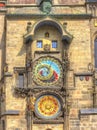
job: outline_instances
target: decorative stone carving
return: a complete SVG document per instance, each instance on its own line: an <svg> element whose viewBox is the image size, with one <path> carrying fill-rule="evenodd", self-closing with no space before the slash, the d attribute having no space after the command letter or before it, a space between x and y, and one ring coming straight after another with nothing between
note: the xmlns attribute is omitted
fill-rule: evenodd
<svg viewBox="0 0 97 130"><path fill-rule="evenodd" d="M33 41L32 36L30 33L31 33L32 29L33 29L32 24L33 23L29 22L27 23L26 32L23 37L24 39L24 43L27 44L32 42Z"/></svg>
<svg viewBox="0 0 97 130"><path fill-rule="evenodd" d="M50 45L49 44L45 44L44 47L44 51L49 52L50 50Z"/></svg>
<svg viewBox="0 0 97 130"><path fill-rule="evenodd" d="M40 7L40 8L44 13L49 14L51 10L52 4L52 0L41 0Z"/></svg>
<svg viewBox="0 0 97 130"><path fill-rule="evenodd" d="M64 57L63 60L63 65L64 71L68 71L68 70L70 66L70 62L68 57L68 53L65 51Z"/></svg>

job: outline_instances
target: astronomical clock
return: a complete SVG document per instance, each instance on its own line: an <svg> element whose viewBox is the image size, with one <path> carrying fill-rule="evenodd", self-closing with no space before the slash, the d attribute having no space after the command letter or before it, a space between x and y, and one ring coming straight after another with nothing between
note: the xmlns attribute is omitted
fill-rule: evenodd
<svg viewBox="0 0 97 130"><path fill-rule="evenodd" d="M61 123L64 119L65 114L66 110L66 81L67 65L69 64L68 59L68 55L67 55L69 43L67 43L71 41L71 35L65 33L62 25L62 27L54 20L48 20L47 18L47 20L43 22L38 25L36 23L35 27L36 26L34 31L35 33L32 40L32 43L26 44L27 46L27 58L29 62L30 59L30 66L28 62L27 62L30 69L28 71L28 78L30 77L30 83L29 91L31 88L30 95L31 93L30 102L31 100L30 106L30 110L32 110L33 116L33 120L36 124L40 122L40 124L43 123L50 123L55 122L60 120ZM47 7L48 5L43 1L42 5L41 6ZM29 35L28 40L26 37L26 42L30 40L32 33ZM70 40L67 42L68 38ZM43 12L46 13L46 10ZM28 83L29 85L29 80Z"/></svg>
<svg viewBox="0 0 97 130"><path fill-rule="evenodd" d="M49 55L50 56L44 56L40 57L36 60L34 61L33 66L33 81L35 85L37 88L38 90L38 87L42 87L39 90L38 95L36 92L36 98L34 106L34 110L36 117L38 117L40 119L51 120L51 119L53 120L57 118L62 115L62 110L63 108L62 103L63 105L63 100L61 96L58 91L60 89L61 89L62 80L63 72L62 65L59 59L58 59L54 57ZM58 90L56 89L59 88Z"/></svg>
<svg viewBox="0 0 97 130"><path fill-rule="evenodd" d="M72 39L72 35L67 31L66 30L67 26L67 22L63 20L61 22L60 20L61 16L55 15L56 8L52 5L54 4L52 0L40 0L39 4L38 4L37 8L33 6L33 7L37 9L36 14L32 15L31 13L31 20L27 22L25 34L24 33L23 38L24 46L21 48L25 50L19 52L19 54L18 59L21 55L26 58L24 59L22 65L23 63L23 67L15 67L14 70L16 82L15 93L19 93L17 97L21 96L22 98L27 97L26 99L27 104L26 105L27 125L27 129L31 130L32 128L32 124L36 127L32 129L36 129L38 130L40 129L39 125L40 123L43 127L45 124L45 126L44 130L57 130L61 124L61 126L60 130L63 130L63 126L65 128L67 122L66 118L68 118L68 113L67 115L69 101L67 100L68 92L67 86L68 84L66 82L68 74L69 66L69 61L68 57L69 47L70 44ZM52 127L50 126L54 126L57 128L51 129L50 128ZM59 126L56 127L57 123ZM48 127L48 123L49 125L50 127ZM51 17L54 16L54 18ZM57 18L58 16L59 20ZM29 14L29 9L28 12Z"/></svg>

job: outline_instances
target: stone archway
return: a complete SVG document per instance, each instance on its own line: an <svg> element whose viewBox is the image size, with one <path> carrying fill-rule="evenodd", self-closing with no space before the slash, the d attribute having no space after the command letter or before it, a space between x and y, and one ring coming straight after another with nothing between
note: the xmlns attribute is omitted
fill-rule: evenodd
<svg viewBox="0 0 97 130"><path fill-rule="evenodd" d="M45 19L43 19L35 23L33 29L32 30L32 34L34 34L35 30L39 27L46 24L49 25L51 25L55 27L60 31L62 35L65 35L66 34L63 27L59 22L49 18Z"/></svg>
<svg viewBox="0 0 97 130"><path fill-rule="evenodd" d="M36 29L42 26L43 25L48 25L53 26L58 29L62 36L62 40L66 40L69 44L70 43L73 37L69 32L68 33L64 27L64 25L63 25L59 22L56 20L49 18L45 18L47 19L43 19L37 22L33 25L32 24L31 31L30 32L25 34L24 37L25 42L28 42L30 38L30 42L32 38L32 42L33 40L33 39Z"/></svg>

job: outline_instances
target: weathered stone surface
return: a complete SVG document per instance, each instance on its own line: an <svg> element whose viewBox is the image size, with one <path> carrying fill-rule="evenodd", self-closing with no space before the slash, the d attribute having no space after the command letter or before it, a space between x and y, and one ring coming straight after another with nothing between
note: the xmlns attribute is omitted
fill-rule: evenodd
<svg viewBox="0 0 97 130"><path fill-rule="evenodd" d="M74 127L70 128L70 130L80 130L80 128L78 127Z"/></svg>

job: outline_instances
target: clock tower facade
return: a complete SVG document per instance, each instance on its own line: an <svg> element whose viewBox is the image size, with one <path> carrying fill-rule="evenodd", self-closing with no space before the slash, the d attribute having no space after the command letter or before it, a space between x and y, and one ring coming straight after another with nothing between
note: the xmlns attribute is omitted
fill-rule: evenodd
<svg viewBox="0 0 97 130"><path fill-rule="evenodd" d="M97 1L95 0L94 1L88 0L44 0L6 0L8 1L2 0L0 3L0 29L1 27L0 34L0 85L0 130L41 130L39 129L48 130L96 130L97 128L97 84L97 69L97 50L97 9L96 11Z"/></svg>

